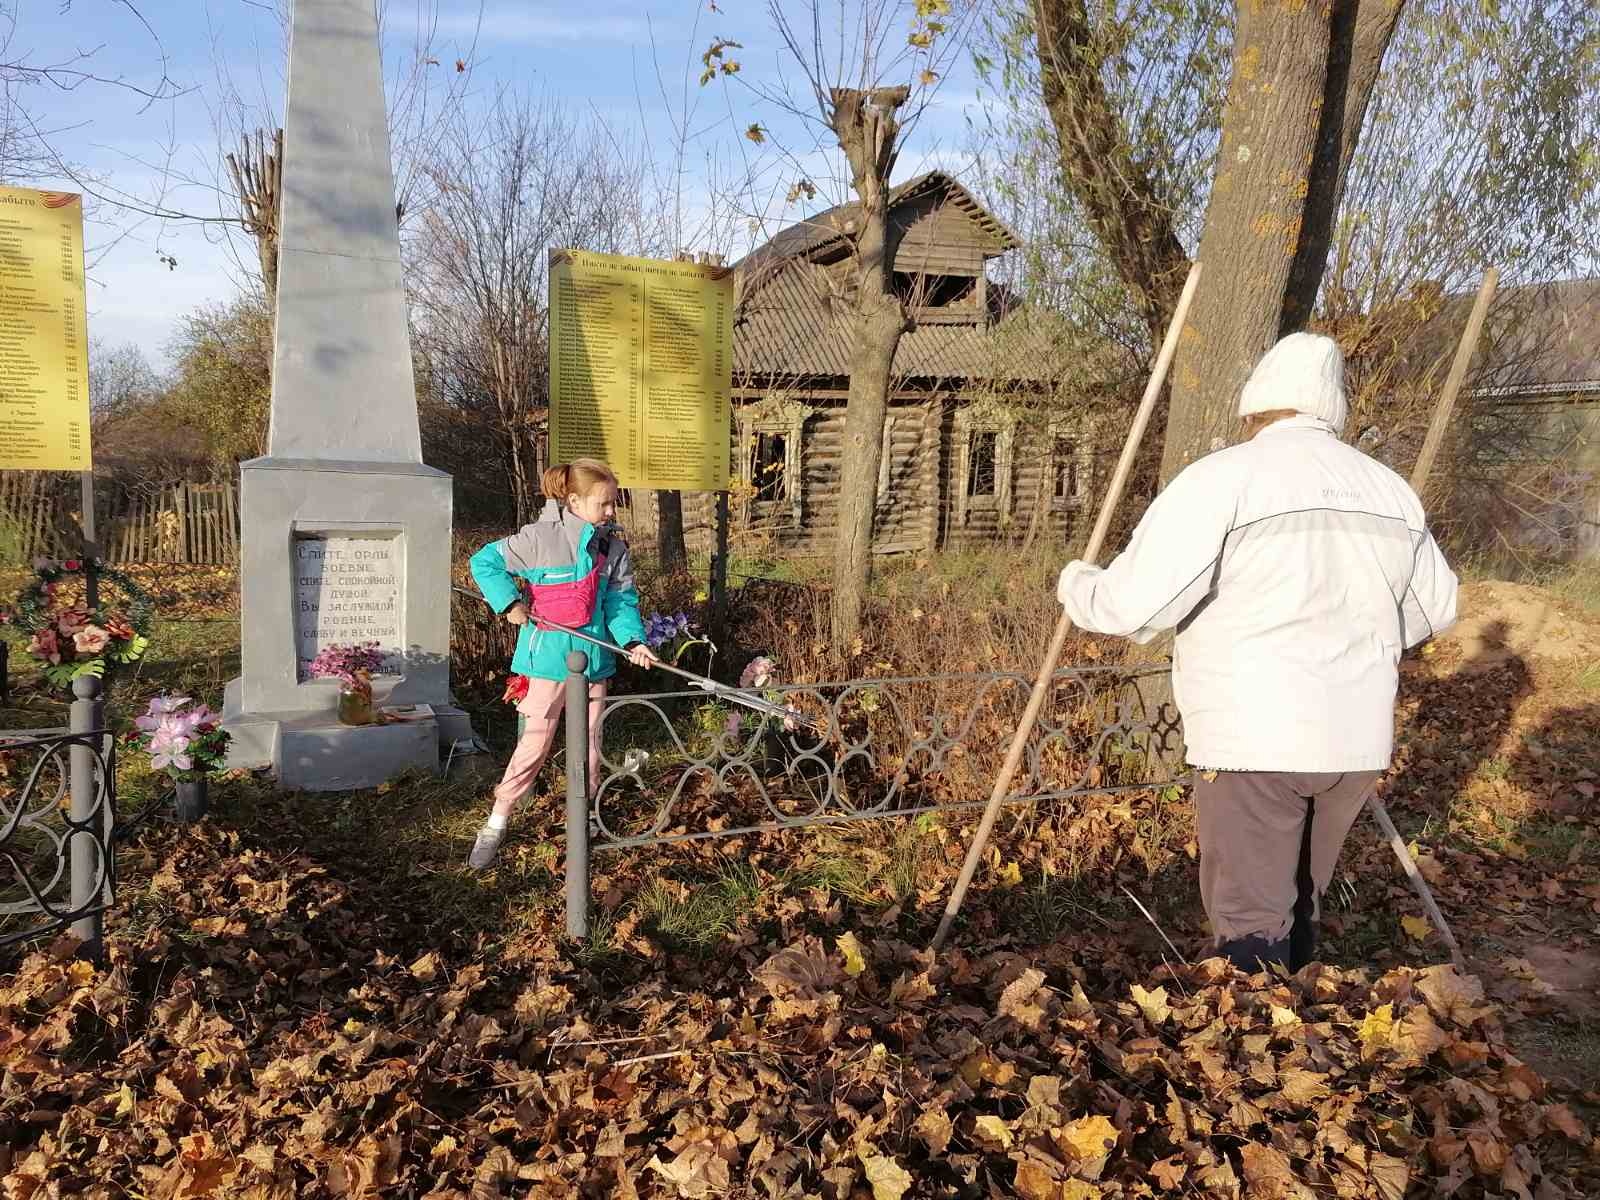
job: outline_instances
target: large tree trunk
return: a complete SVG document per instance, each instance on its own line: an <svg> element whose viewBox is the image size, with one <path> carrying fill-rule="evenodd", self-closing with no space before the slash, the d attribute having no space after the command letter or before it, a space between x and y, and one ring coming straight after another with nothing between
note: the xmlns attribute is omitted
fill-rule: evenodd
<svg viewBox="0 0 1600 1200"><path fill-rule="evenodd" d="M1277 335L1281 336L1304 329L1311 319L1332 242L1335 215L1342 201L1350 163L1358 142L1370 98L1405 0L1337 0L1331 11L1329 60L1323 102L1318 115L1318 132L1310 176L1313 183L1307 195L1300 238Z"/></svg>
<svg viewBox="0 0 1600 1200"><path fill-rule="evenodd" d="M1304 327L1310 319L1323 275L1337 211L1370 97L1405 0L1332 0L1331 5L1309 5L1290 0L1255 0L1237 5L1233 73L1199 259L1209 264L1174 365L1159 477L1164 481L1207 450L1229 429L1239 387L1257 358L1277 337ZM1124 124L1102 82L1107 44L1095 36L1084 0L1032 0L1042 97L1054 129L1063 181L1078 200L1152 334L1160 342L1188 266L1169 211L1131 151Z"/></svg>
<svg viewBox="0 0 1600 1200"><path fill-rule="evenodd" d="M1279 336L1303 328L1310 318L1326 263L1334 215L1368 101L1401 7L1401 0L1337 0L1332 9L1291 3L1239 5L1233 68L1216 170L1199 255L1209 272L1194 301L1175 361L1161 475L1163 482L1229 437L1240 389L1257 360Z"/></svg>
<svg viewBox="0 0 1600 1200"><path fill-rule="evenodd" d="M850 370L840 488L840 512L834 564L830 635L836 649L847 652L860 632L863 602L870 575L873 520L891 373L899 340L909 327L906 309L892 288L892 271L898 236L888 222L888 179L894 163L898 131L895 111L909 98L907 88L879 89L872 92L838 88L831 92L831 123L850 165L861 212L855 245L858 291Z"/></svg>

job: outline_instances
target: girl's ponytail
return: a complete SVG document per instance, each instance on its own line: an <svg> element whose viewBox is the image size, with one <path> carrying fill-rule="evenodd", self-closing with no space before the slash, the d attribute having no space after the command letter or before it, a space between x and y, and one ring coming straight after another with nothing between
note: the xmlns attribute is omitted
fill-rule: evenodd
<svg viewBox="0 0 1600 1200"><path fill-rule="evenodd" d="M569 467L563 463L546 468L541 477L541 492L548 499L564 505L570 492L568 484L569 478Z"/></svg>
<svg viewBox="0 0 1600 1200"><path fill-rule="evenodd" d="M597 486L606 485L614 488L618 485L615 475L605 463L592 458L578 458L567 464L559 464L546 469L541 478L541 491L544 497L564 506L571 495L588 496Z"/></svg>

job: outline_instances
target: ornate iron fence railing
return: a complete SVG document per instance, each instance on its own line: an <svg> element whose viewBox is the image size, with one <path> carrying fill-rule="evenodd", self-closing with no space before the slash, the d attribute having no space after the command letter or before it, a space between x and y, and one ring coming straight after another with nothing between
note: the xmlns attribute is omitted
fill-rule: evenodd
<svg viewBox="0 0 1600 1200"><path fill-rule="evenodd" d="M755 835L816 825L982 808L1034 682L1017 672L899 677L765 688L762 694L805 719L793 722L720 704L702 691L610 696L600 710L601 766L598 780L586 780L587 714L581 655L573 655L567 706L568 784L567 926L571 937L587 936L589 851L641 848L693 840ZM1166 670L1080 667L1059 670L1007 802L1020 804L1147 789L1180 781L1168 768L1179 745L1179 717L1158 684Z"/></svg>
<svg viewBox="0 0 1600 1200"><path fill-rule="evenodd" d="M115 740L106 733L99 681L87 677L76 681L69 728L0 731L0 947L70 926L91 954L99 951L102 913L113 904L115 889L113 842L116 815Z"/></svg>

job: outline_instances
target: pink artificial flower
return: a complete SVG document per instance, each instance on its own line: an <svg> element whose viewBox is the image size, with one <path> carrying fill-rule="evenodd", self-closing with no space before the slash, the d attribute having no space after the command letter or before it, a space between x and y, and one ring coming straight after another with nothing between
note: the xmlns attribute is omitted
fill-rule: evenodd
<svg viewBox="0 0 1600 1200"><path fill-rule="evenodd" d="M89 626L92 620L90 613L86 610L81 608L64 609L56 616L56 625L63 636L71 637Z"/></svg>
<svg viewBox="0 0 1600 1200"><path fill-rule="evenodd" d="M136 635L136 631L126 619L120 614L112 614L103 620L104 626L114 639L131 641Z"/></svg>
<svg viewBox="0 0 1600 1200"><path fill-rule="evenodd" d="M726 719L725 728L726 737L733 738L737 737L740 732L742 725L742 718L740 713L730 713Z"/></svg>
<svg viewBox="0 0 1600 1200"><path fill-rule="evenodd" d="M193 768L193 758L188 752L190 740L164 728L158 730L152 739L150 746L152 767L158 770L174 768L181 770L189 770Z"/></svg>
<svg viewBox="0 0 1600 1200"><path fill-rule="evenodd" d="M69 572L74 572L80 570L82 563L76 559L68 559L62 563L63 569Z"/></svg>
<svg viewBox="0 0 1600 1200"><path fill-rule="evenodd" d="M764 688L772 679L774 664L770 658L762 656L751 661L745 668L740 677L740 688Z"/></svg>
<svg viewBox="0 0 1600 1200"><path fill-rule="evenodd" d="M90 624L74 635L73 639L76 650L81 654L94 655L103 651L110 641L110 634L104 629L96 625Z"/></svg>
<svg viewBox="0 0 1600 1200"><path fill-rule="evenodd" d="M50 629L46 629L35 633L30 644L30 651L36 656L53 664L59 664L62 660L61 649L56 632Z"/></svg>

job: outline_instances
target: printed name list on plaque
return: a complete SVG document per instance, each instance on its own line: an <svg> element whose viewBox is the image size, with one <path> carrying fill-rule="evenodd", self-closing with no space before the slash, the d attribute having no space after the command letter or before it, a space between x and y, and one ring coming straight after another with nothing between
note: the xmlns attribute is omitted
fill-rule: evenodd
<svg viewBox="0 0 1600 1200"><path fill-rule="evenodd" d="M293 544L296 597L296 638L300 680L309 679L307 667L321 650L332 645L349 645L375 641L387 653L393 670L404 649L402 624L401 545L397 537L298 536Z"/></svg>
<svg viewBox="0 0 1600 1200"><path fill-rule="evenodd" d="M0 469L82 471L91 469L82 204L80 195L0 186Z"/></svg>
<svg viewBox="0 0 1600 1200"><path fill-rule="evenodd" d="M550 257L550 403L551 461L559 463L586 456L607 461L623 486L677 490L727 490L729 473L733 287L732 268L559 249Z"/></svg>

